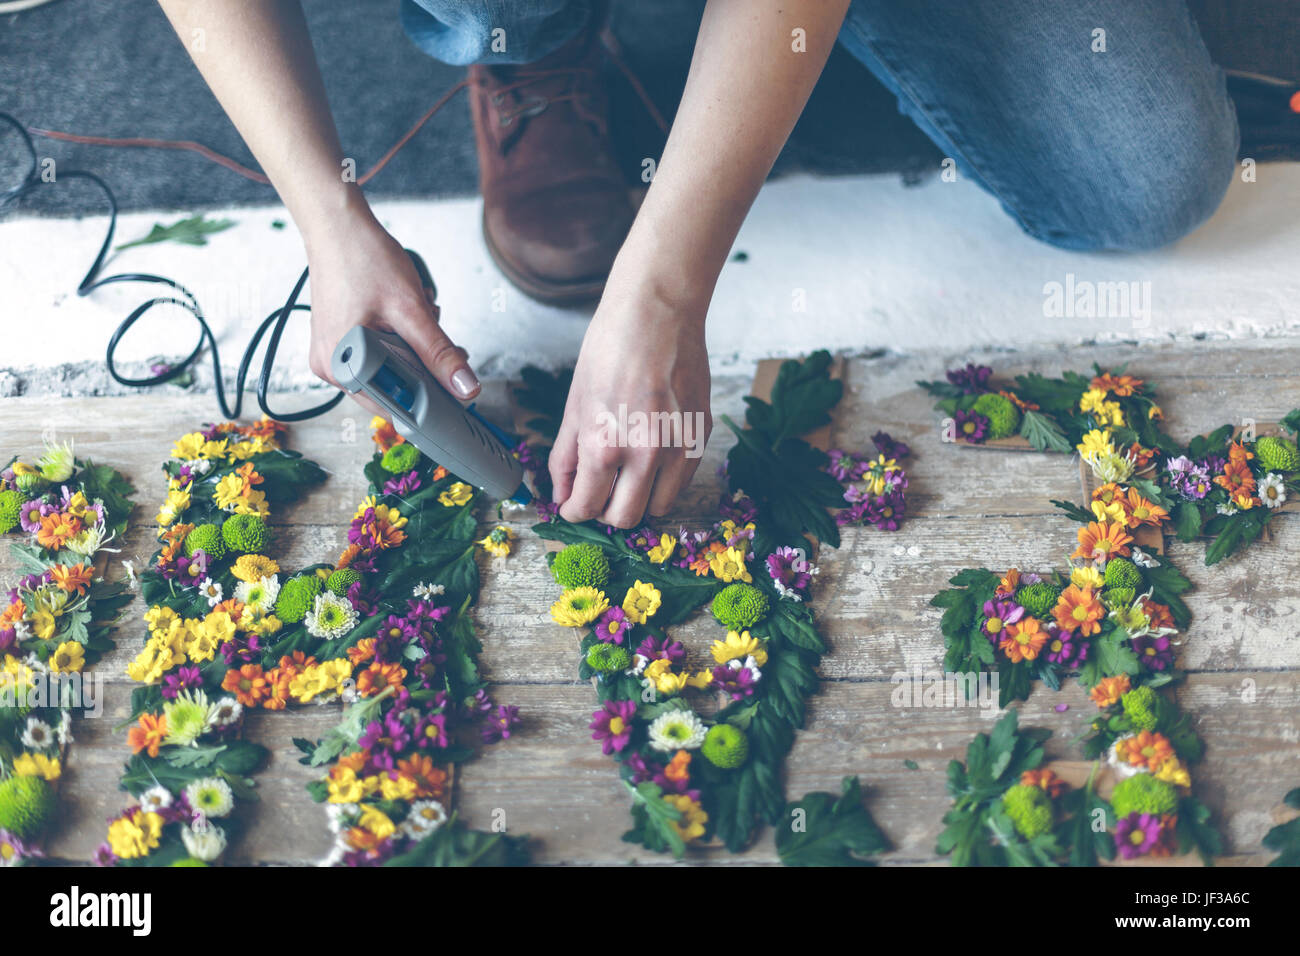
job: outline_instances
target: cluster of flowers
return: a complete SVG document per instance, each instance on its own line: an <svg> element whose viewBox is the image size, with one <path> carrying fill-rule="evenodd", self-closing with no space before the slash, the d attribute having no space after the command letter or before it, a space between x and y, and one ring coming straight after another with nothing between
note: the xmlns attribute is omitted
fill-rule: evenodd
<svg viewBox="0 0 1300 956"><path fill-rule="evenodd" d="M270 508L325 477L318 467L279 447L279 426L266 422L247 428L216 426L179 440L165 469L172 483L158 523L163 548L142 580L149 637L127 674L146 686L133 697L135 724L127 735L134 755L122 784L138 801L111 821L98 861L197 866L219 859L229 841L236 799L252 797L248 775L263 761L264 749L240 738L244 712L344 700L351 705L343 722L316 746L304 745L306 764L330 764L326 776L308 788L315 800L329 802L328 820L337 840L326 864L378 865L435 832L447 821L448 767L456 754L451 737L461 724L475 723L488 741L508 736L518 714L514 708L494 708L481 685L464 683L473 661L445 668L448 658L469 653L454 631L475 594L459 594L461 611L444 602L447 582L414 581L380 594L379 586L419 560L406 531L412 524L473 529L474 491L423 457L381 418L372 423L378 451L366 469L372 488L350 521L346 546L336 562L285 575L268 552ZM472 539L444 574L475 558Z"/></svg>
<svg viewBox="0 0 1300 956"><path fill-rule="evenodd" d="M124 581L105 582L102 572L110 542L123 531L130 510L125 479L110 469L77 460L70 444L49 445L34 465L13 459L0 473L0 534L20 533L25 541L11 549L26 573L8 593L0 618L0 866L18 865L41 856L40 844L57 811L56 791L71 734L73 710L88 704L83 682L92 678L85 670L114 645L109 635L114 620L131 597Z"/></svg>
<svg viewBox="0 0 1300 956"><path fill-rule="evenodd" d="M898 463L911 454L909 446L892 438L887 433L878 432L871 438L877 449L877 458L861 457L839 449L829 450L826 471L845 486L844 498L850 505L836 514L836 521L840 526L864 524L890 531L898 529L906 510L907 474Z"/></svg>

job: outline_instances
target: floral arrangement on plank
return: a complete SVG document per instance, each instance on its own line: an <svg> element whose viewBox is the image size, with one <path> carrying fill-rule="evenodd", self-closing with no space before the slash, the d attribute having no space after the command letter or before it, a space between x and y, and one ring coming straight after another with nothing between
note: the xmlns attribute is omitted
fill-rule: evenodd
<svg viewBox="0 0 1300 956"><path fill-rule="evenodd" d="M114 542L124 535L131 510L129 482L113 469L77 459L69 443L48 446L35 464L13 459L0 472L0 534L18 534L24 539L10 548L24 575L9 592L0 619L0 866L23 864L41 856L41 840L57 815L57 788L62 775L75 710L102 703L84 684L94 678L90 670L114 644L110 631L131 596L125 581L106 581L102 575Z"/></svg>
<svg viewBox="0 0 1300 956"><path fill-rule="evenodd" d="M547 558L561 593L550 611L555 622L581 631L579 675L594 682L600 704L591 717L592 738L616 761L634 807L626 841L681 856L687 847L716 839L734 852L747 844L760 823L777 824L786 808L780 773L797 728L803 726L806 698L818 689L815 669L824 650L808 601L818 569L807 557L809 532L825 543L839 544L838 527L856 522L896 528L906 477L897 462L908 450L879 434L875 461L835 451L828 456L798 437L828 422L843 386L829 377L830 356L824 352L782 365L769 402L750 397L746 430L727 420L739 437L726 466L731 490L721 497L718 521L707 529L670 532L643 528L629 534L595 523L569 524L543 500L538 511L550 520L533 528L538 535L566 546ZM856 825L863 811L855 788L842 802L816 795L822 852L873 853L884 846ZM554 417L563 407L566 381L529 369L519 400L544 415L529 426L554 435ZM706 607L720 630L707 648L688 648L670 632ZM545 448L527 451L526 463L545 494ZM791 861L818 853L801 845L790 848ZM827 511L847 501L852 505L836 518Z"/></svg>
<svg viewBox="0 0 1300 956"><path fill-rule="evenodd" d="M265 749L241 737L243 715L251 709L275 710L344 701L344 720L320 741L295 740L306 764L328 769L309 789L314 800L326 803L335 845L327 864L363 865L440 863L469 858L507 862L519 857L516 838L468 832L447 814L451 764L471 754L458 732L474 724L487 740L507 738L518 714L512 707L493 708L473 661L478 648L468 611L477 595L474 490L422 456L381 418L371 424L378 450L364 469L371 489L352 517L346 548L336 561L285 574L272 554L268 514L326 478L319 466L282 447L283 426L266 420L250 426L221 424L181 437L164 466L170 489L158 516L160 550L141 579L149 636L127 673L143 685L133 693L129 744L133 751L121 784L137 801L112 820L98 862L134 865L204 865L220 859L238 827L237 803L255 798L250 775L265 760Z"/></svg>

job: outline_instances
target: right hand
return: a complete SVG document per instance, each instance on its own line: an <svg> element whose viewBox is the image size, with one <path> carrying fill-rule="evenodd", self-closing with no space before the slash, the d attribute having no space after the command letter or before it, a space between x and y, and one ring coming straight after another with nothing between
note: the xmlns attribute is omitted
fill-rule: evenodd
<svg viewBox="0 0 1300 956"><path fill-rule="evenodd" d="M338 387L331 373L331 359L337 342L355 325L398 334L413 350L437 380L456 399L466 401L475 397L482 387L468 363L466 351L455 345L439 326L439 308L427 298L416 271L406 252L366 209L333 221L323 235L308 237L311 311L310 369L320 378ZM382 413L373 403L356 398L371 411Z"/></svg>

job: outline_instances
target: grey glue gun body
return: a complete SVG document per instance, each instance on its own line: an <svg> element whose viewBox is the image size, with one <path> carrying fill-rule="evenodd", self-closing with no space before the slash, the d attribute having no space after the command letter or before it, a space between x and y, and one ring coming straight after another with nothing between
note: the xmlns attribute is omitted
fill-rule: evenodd
<svg viewBox="0 0 1300 956"><path fill-rule="evenodd" d="M331 364L334 377L347 392L366 395L389 412L397 432L449 472L502 500L527 494L522 466L491 427L471 410L462 406L435 380L409 346L397 335L356 325L337 344Z"/></svg>

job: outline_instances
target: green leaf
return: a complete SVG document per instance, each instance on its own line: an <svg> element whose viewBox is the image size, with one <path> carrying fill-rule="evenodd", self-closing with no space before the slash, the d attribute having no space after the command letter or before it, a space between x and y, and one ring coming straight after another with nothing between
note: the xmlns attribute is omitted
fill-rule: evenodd
<svg viewBox="0 0 1300 956"><path fill-rule="evenodd" d="M775 841L782 863L789 866L869 866L874 864L868 857L889 850L890 844L864 806L858 777L843 778L841 795L837 797L825 792L808 793L800 800L785 806L784 824L777 828Z"/></svg>
<svg viewBox="0 0 1300 956"><path fill-rule="evenodd" d="M527 846L528 838L509 835L503 832L487 832L467 829L454 815L441 827L406 851L384 862L387 867L495 867L527 865L529 858Z"/></svg>
<svg viewBox="0 0 1300 956"><path fill-rule="evenodd" d="M235 221L228 219L207 219L204 214L199 213L165 226L156 222L149 233L141 238L117 245L114 249L118 251L132 247L169 241L173 241L189 245L200 246L206 245L208 235L223 231L235 225Z"/></svg>
<svg viewBox="0 0 1300 956"><path fill-rule="evenodd" d="M1060 426L1041 412L1028 409L1022 416L1019 432L1038 451L1072 452L1073 448Z"/></svg>

